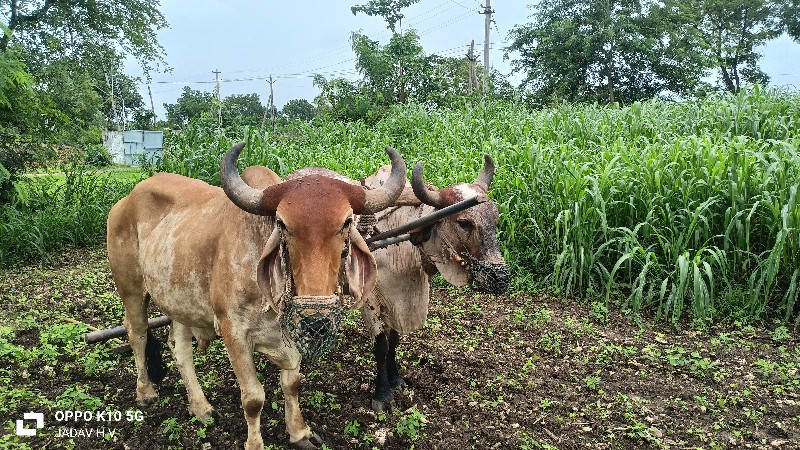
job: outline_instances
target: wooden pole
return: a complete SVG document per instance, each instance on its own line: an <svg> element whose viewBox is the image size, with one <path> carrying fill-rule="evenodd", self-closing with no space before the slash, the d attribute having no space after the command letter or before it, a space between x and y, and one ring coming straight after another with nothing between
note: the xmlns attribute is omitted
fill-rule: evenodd
<svg viewBox="0 0 800 450"><path fill-rule="evenodd" d="M485 92L488 92L489 83L489 68L490 62L489 58L490 48L490 38L491 16L494 11L491 8L490 0L486 0L484 11L480 13L485 15L485 30L484 53L484 80L483 87Z"/></svg>
<svg viewBox="0 0 800 450"><path fill-rule="evenodd" d="M218 125L221 129L221 108L220 87L220 83L219 76L221 72L218 70L212 71L212 73L215 74L216 81L215 96L217 101L218 111Z"/></svg>
<svg viewBox="0 0 800 450"><path fill-rule="evenodd" d="M477 59L474 54L474 43L475 45L474 38L471 42L469 50L467 57L469 66L468 71L468 95L472 95L477 85L476 75L475 68L475 64Z"/></svg>

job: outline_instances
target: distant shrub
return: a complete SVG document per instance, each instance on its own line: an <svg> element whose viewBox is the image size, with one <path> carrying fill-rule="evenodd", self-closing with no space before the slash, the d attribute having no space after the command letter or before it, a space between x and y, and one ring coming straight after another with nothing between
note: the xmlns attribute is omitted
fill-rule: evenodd
<svg viewBox="0 0 800 450"><path fill-rule="evenodd" d="M92 144L85 147L84 152L84 159L83 163L89 166L96 167L107 167L113 164L112 157L105 147L99 144Z"/></svg>

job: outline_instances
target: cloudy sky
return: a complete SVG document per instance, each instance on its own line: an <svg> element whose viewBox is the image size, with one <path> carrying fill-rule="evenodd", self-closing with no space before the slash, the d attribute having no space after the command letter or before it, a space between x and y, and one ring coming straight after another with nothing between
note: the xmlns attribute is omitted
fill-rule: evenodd
<svg viewBox="0 0 800 450"><path fill-rule="evenodd" d="M164 116L163 103L174 103L184 86L213 93L215 76L211 71L220 70L221 95L258 93L265 104L269 89L266 79L273 75L275 104L279 107L294 98L312 99L320 92L312 84L313 74L319 73L327 77L343 76L352 79L358 78L354 64L354 55L349 45L350 32L360 31L386 44L390 34L381 18L352 14L349 7L366 1L318 1L298 0L281 2L260 0L162 0L161 9L171 27L158 32L160 43L164 46L171 73L157 73L152 76L153 101L160 119ZM476 50L482 59L484 20L480 0L423 0L406 10L402 28L418 30L425 53L435 53L445 56L464 55L472 38L476 43ZM493 15L491 65L505 74L510 72L509 63L502 58L508 32L514 25L528 22L528 0L492 0ZM771 76L773 85L800 87L800 45L784 36L763 48L762 68ZM125 66L129 75L142 76L141 70L132 62ZM142 84L142 94L147 104L147 86Z"/></svg>

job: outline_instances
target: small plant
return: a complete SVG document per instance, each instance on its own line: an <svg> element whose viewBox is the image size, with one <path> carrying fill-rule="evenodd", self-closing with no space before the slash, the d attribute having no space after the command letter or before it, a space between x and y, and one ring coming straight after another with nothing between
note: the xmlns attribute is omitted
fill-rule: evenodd
<svg viewBox="0 0 800 450"><path fill-rule="evenodd" d="M360 425L358 421L354 419L354 420L347 424L344 429L344 433L347 435L353 436L354 437L358 437L359 433L359 429Z"/></svg>
<svg viewBox="0 0 800 450"><path fill-rule="evenodd" d="M173 442L179 440L183 432L183 428L175 417L170 418L166 419L161 423L162 430L166 437L168 441Z"/></svg>
<svg viewBox="0 0 800 450"><path fill-rule="evenodd" d="M587 388L592 391L598 391L601 380L602 379L598 376L589 376L584 379L584 383Z"/></svg>
<svg viewBox="0 0 800 450"><path fill-rule="evenodd" d="M782 341L787 340L791 338L788 328L782 325L775 328L772 333L772 339L779 342Z"/></svg>
<svg viewBox="0 0 800 450"><path fill-rule="evenodd" d="M591 303L591 310L589 311L589 315L596 323L601 324L606 324L608 319L608 314L609 312L607 304L604 302L596 301Z"/></svg>
<svg viewBox="0 0 800 450"><path fill-rule="evenodd" d="M427 426L426 416L414 407L401 416L395 426L395 431L400 438L410 443L416 442L422 436L422 429Z"/></svg>

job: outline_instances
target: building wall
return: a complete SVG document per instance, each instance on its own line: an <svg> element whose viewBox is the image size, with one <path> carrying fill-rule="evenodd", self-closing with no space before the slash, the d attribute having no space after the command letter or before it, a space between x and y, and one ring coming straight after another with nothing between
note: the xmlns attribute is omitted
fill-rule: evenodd
<svg viewBox="0 0 800 450"><path fill-rule="evenodd" d="M108 151L112 158L112 162L115 164L125 164L124 149L123 136L123 132L119 131L103 131L102 138L104 148Z"/></svg>

